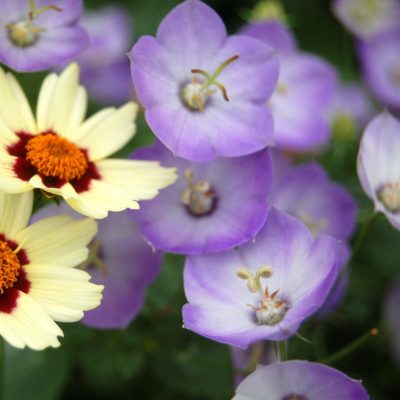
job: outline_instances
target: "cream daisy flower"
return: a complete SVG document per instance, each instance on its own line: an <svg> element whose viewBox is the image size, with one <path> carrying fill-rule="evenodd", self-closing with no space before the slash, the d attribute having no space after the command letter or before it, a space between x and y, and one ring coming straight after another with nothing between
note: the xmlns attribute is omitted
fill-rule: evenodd
<svg viewBox="0 0 400 400"><path fill-rule="evenodd" d="M132 101L117 109L108 107L84 121L87 104L87 95L85 89L79 85L79 69L77 64L72 64L59 75L51 74L44 80L38 99L36 119L21 88L13 75L0 71L0 188L9 193L19 193L37 188L54 195L61 195L70 206L80 213L95 218L105 218L109 211L121 211L128 208L139 209L138 200L150 199L156 196L159 190L174 182L176 178L174 169L161 168L157 162L109 159L105 159L120 149L133 137L136 127L134 122L138 107Z"/></svg>
<svg viewBox="0 0 400 400"><path fill-rule="evenodd" d="M89 218L74 221L68 216L60 216L44 219L27 227L33 204L33 191L20 194L7 194L0 191L0 335L13 346L20 348L27 346L35 350L60 346L58 336L63 336L63 332L55 322L74 322L83 318L83 312L97 307L100 303L103 286L89 283L90 276L82 270L73 268L86 260L88 253L87 246L97 231L96 222Z"/></svg>

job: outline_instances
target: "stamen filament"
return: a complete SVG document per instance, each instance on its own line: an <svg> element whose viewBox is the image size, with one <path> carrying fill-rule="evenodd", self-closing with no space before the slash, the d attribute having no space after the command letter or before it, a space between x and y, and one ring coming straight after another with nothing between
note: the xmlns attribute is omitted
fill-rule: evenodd
<svg viewBox="0 0 400 400"><path fill-rule="evenodd" d="M194 74L200 74L206 78L202 84L200 89L203 93L208 88L213 85L217 87L222 93L223 97L225 101L229 101L229 99L226 88L224 87L222 83L216 80L217 78L225 68L239 58L239 55L234 55L224 62L216 69L212 75L211 75L206 71L199 69L193 69L190 71Z"/></svg>
<svg viewBox="0 0 400 400"><path fill-rule="evenodd" d="M35 1L33 0L29 0L30 10L28 15L29 21L31 21L35 18L38 17L45 12L50 10L60 12L63 10L59 7L53 5L43 6L38 9L36 9Z"/></svg>

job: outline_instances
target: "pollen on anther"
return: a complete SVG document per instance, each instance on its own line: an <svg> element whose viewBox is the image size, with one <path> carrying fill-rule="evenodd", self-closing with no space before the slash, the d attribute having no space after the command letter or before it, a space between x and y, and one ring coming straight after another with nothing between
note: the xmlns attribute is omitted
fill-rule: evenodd
<svg viewBox="0 0 400 400"><path fill-rule="evenodd" d="M81 178L87 170L88 166L88 162L86 156L77 146L66 139L53 134L41 134L30 139L26 146L27 155L26 158L37 170L41 174L47 177L56 177L68 181Z"/></svg>

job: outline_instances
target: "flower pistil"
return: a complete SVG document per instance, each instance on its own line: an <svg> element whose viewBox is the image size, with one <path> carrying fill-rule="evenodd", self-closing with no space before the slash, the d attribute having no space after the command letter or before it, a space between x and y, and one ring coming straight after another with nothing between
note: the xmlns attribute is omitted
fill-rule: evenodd
<svg viewBox="0 0 400 400"><path fill-rule="evenodd" d="M221 82L217 81L217 78L226 67L239 58L239 54L231 57L224 62L211 74L201 69L191 69L192 74L202 75L204 78L201 82L197 77L193 77L191 82L185 84L181 91L181 97L184 104L192 110L199 111L203 111L207 101L208 97L215 93L217 89L210 89L213 86L220 90L225 101L229 101L227 90Z"/></svg>
<svg viewBox="0 0 400 400"><path fill-rule="evenodd" d="M51 5L36 8L34 0L30 0L30 10L28 14L28 18L26 20L22 20L10 23L6 25L7 30L9 38L13 44L19 47L28 47L34 44L38 40L40 33L45 31L45 28L38 26L34 23L34 19L36 18L45 12L50 10L57 11L63 11L59 7Z"/></svg>
<svg viewBox="0 0 400 400"><path fill-rule="evenodd" d="M274 325L282 321L288 308L287 303L282 298L278 297L279 289L270 294L267 286L263 289L261 280L271 278L273 271L271 267L267 265L263 265L257 270L255 275L246 268L239 268L236 272L238 277L247 281L248 290L252 293L258 293L260 298L259 306L248 305L251 309L255 311L257 321L259 325Z"/></svg>
<svg viewBox="0 0 400 400"><path fill-rule="evenodd" d="M194 171L187 169L184 174L184 177L188 184L188 186L181 194L181 203L186 206L187 211L193 216L198 217L209 215L215 210L218 198L216 193L209 182L205 180L201 180L194 184Z"/></svg>

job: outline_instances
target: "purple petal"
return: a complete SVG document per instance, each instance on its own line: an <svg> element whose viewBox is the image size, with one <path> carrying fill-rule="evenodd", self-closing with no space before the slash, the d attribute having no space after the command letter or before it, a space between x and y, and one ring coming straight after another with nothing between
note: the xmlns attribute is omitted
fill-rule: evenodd
<svg viewBox="0 0 400 400"><path fill-rule="evenodd" d="M188 254L222 251L233 247L252 239L264 223L268 209L266 198L269 191L271 180L271 167L269 154L266 150L249 156L229 159L219 159L208 164L197 164L175 157L159 143L139 150L132 156L137 159L158 160L164 166L176 166L180 177L175 184L164 190L154 199L143 203L140 211L137 212L143 234L154 247L167 251ZM181 200L182 192L189 186L183 176L187 169L193 171L196 181L205 180L210 183L217 196L216 207L212 214L200 217L195 217L188 212ZM243 206L247 211L243 212Z"/></svg>
<svg viewBox="0 0 400 400"><path fill-rule="evenodd" d="M398 67L400 63L400 32L396 31L386 35L380 36L368 42L360 42L358 46L358 52L361 62L364 76L373 93L380 101L389 106L400 109L400 77Z"/></svg>
<svg viewBox="0 0 400 400"><path fill-rule="evenodd" d="M183 2L176 7L164 18L159 27L157 33L157 40L170 52L176 55L179 59L179 63L182 69L188 72L193 68L200 68L213 58L226 39L227 35L224 23L215 11L204 3L197 0L188 0Z"/></svg>
<svg viewBox="0 0 400 400"><path fill-rule="evenodd" d="M292 53L296 50L297 46L295 38L291 32L284 25L278 21L274 20L268 20L270 21L265 21L253 23L245 26L240 32L243 34L251 36L267 44L283 54L287 54Z"/></svg>
<svg viewBox="0 0 400 400"><path fill-rule="evenodd" d="M288 171L275 186L274 192L271 198L271 202L276 208L289 213L301 219L307 224L313 225L315 230L313 233L317 235L327 234L339 239L345 240L349 238L353 232L356 224L357 205L352 196L340 185L330 181L326 173L321 166L315 163L309 163L295 167Z"/></svg>
<svg viewBox="0 0 400 400"><path fill-rule="evenodd" d="M147 286L158 276L162 263L162 254L154 252L142 237L132 212L113 213L105 220L99 221L99 232L96 239L101 241L102 259L108 267L108 276L97 268L93 268L88 271L93 276L93 282L104 285L103 300L99 307L85 314L83 321L87 325L99 328L124 328L133 320L142 307Z"/></svg>
<svg viewBox="0 0 400 400"><path fill-rule="evenodd" d="M315 241L302 223L293 217L272 209L269 214L265 225L254 240L234 250L216 254L199 256L191 256L187 258L184 277L185 291L189 304L184 307L183 312L185 327L211 339L239 347L244 349L250 344L260 340L284 340L295 333L303 321L321 305L332 286L337 274L337 241L329 237L323 237ZM274 273L266 281L269 293L279 290L277 297L287 302L289 308L281 321L274 324L258 325L254 311L250 306L259 307L259 294L248 290L244 281L238 277L236 273L238 268L245 268L254 274L260 266L270 265Z"/></svg>
<svg viewBox="0 0 400 400"><path fill-rule="evenodd" d="M368 394L359 381L351 379L341 372L325 365L306 361L288 361L281 363L276 363L265 366L260 366L241 383L236 390L236 394L233 400L264 400L267 392L270 399L288 399L291 397L296 397L311 400L368 400Z"/></svg>
<svg viewBox="0 0 400 400"><path fill-rule="evenodd" d="M89 38L86 32L83 28L77 26L75 27L65 27L49 30L42 32L38 41L30 47L22 48L14 46L9 40L5 32L0 32L0 61L5 64L18 71L31 72L52 68L58 65L66 63L74 58L89 45Z"/></svg>
<svg viewBox="0 0 400 400"><path fill-rule="evenodd" d="M281 58L281 70L277 89L271 99L269 105L274 116L276 129L275 138L278 147L290 150L301 151L313 149L320 147L328 142L330 131L328 113L336 92L337 83L336 74L333 68L320 58L303 53L299 53Z"/></svg>

